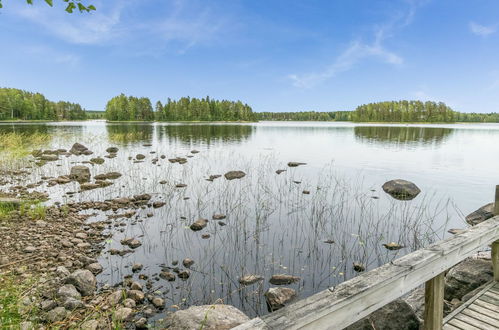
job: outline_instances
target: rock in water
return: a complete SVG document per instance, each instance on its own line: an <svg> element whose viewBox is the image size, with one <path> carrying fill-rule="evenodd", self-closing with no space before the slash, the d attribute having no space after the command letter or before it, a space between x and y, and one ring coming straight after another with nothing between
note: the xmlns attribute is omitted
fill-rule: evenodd
<svg viewBox="0 0 499 330"><path fill-rule="evenodd" d="M269 312L272 312L282 308L288 303L292 301L295 296L296 298L296 291L290 288L269 288L264 295L266 299L267 305Z"/></svg>
<svg viewBox="0 0 499 330"><path fill-rule="evenodd" d="M408 303L400 299L398 299L388 304L364 318L345 328L345 330L370 330L381 329L386 330L402 330L400 329L415 330L420 329L420 322L416 314Z"/></svg>
<svg viewBox="0 0 499 330"><path fill-rule="evenodd" d="M84 155L88 155L92 153L87 147L79 143L75 143L72 147L69 152L74 155L78 155L77 156L84 154Z"/></svg>
<svg viewBox="0 0 499 330"><path fill-rule="evenodd" d="M194 260L193 260L189 258L185 258L183 261L183 263L184 267L188 268L194 264Z"/></svg>
<svg viewBox="0 0 499 330"><path fill-rule="evenodd" d="M468 258L452 268L446 275L445 288L445 292L444 296L446 300L450 301L455 298L460 299L461 300L464 295L485 283L493 279L492 263L489 261L478 259Z"/></svg>
<svg viewBox="0 0 499 330"><path fill-rule="evenodd" d="M91 176L89 168L85 166L79 165L71 168L69 178L72 180L79 181L77 182L82 183L90 181Z"/></svg>
<svg viewBox="0 0 499 330"><path fill-rule="evenodd" d="M353 263L353 268L355 272L361 272L365 271L365 266L363 264L357 263Z"/></svg>
<svg viewBox="0 0 499 330"><path fill-rule="evenodd" d="M240 179L247 175L246 174L246 173L242 171L230 171L226 173L224 175L227 180Z"/></svg>
<svg viewBox="0 0 499 330"><path fill-rule="evenodd" d="M111 153L117 153L119 149L116 147L110 147L106 149L106 152Z"/></svg>
<svg viewBox="0 0 499 330"><path fill-rule="evenodd" d="M286 165L288 165L288 167L297 167L302 165L306 165L306 163L300 162L290 162Z"/></svg>
<svg viewBox="0 0 499 330"><path fill-rule="evenodd" d="M165 320L165 325L167 329L174 330L197 329L210 330L227 330L249 321L249 318L243 313L235 307L228 305L203 305L201 306L192 306L185 310L180 310L168 316Z"/></svg>
<svg viewBox="0 0 499 330"><path fill-rule="evenodd" d="M66 283L74 285L80 293L84 296L88 296L94 293L96 289L96 279L94 275L88 270L79 269L74 272L66 279Z"/></svg>
<svg viewBox="0 0 499 330"><path fill-rule="evenodd" d="M192 224L190 225L190 229L194 231L198 231L201 230L207 226L208 220L206 219L200 218L202 219L199 219Z"/></svg>
<svg viewBox="0 0 499 330"><path fill-rule="evenodd" d="M271 284L278 285L290 284L296 282L300 281L300 277L293 276L291 275L280 274L278 275L273 275L269 281Z"/></svg>
<svg viewBox="0 0 499 330"><path fill-rule="evenodd" d="M405 247L399 244L394 242L390 242L390 243L383 244L384 247L389 250L398 250L403 248Z"/></svg>
<svg viewBox="0 0 499 330"><path fill-rule="evenodd" d="M254 275L252 274L250 275L246 275L239 278L239 283L243 285L250 285L262 280L263 280L263 277L258 275Z"/></svg>
<svg viewBox="0 0 499 330"><path fill-rule="evenodd" d="M494 213L494 203L490 203L485 205L466 216L466 222L471 225L476 225L493 217L494 216L493 211Z"/></svg>
<svg viewBox="0 0 499 330"><path fill-rule="evenodd" d="M90 159L90 162L94 164L98 164L99 165L104 163L105 161L104 159L100 157L98 157Z"/></svg>
<svg viewBox="0 0 499 330"><path fill-rule="evenodd" d="M400 179L395 179L397 180L392 180L385 183L382 187L385 192L389 194L394 198L400 200L412 200L421 192L419 188L412 182Z"/></svg>

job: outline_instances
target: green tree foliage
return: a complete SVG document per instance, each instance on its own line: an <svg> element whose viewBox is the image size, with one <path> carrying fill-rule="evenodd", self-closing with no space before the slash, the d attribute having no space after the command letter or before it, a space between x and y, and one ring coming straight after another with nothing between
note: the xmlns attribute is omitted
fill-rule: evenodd
<svg viewBox="0 0 499 330"><path fill-rule="evenodd" d="M80 0L62 0L66 5L65 11L69 13L74 13L72 12L76 9L80 12L89 12L95 10L96 10L95 6L87 4L85 4ZM48 5L52 7L53 5L53 0L44 0ZM26 0L27 5L28 4L33 5L33 0ZM2 6L2 0L0 0L0 8L4 7Z"/></svg>
<svg viewBox="0 0 499 330"><path fill-rule="evenodd" d="M107 120L128 121L156 120L161 121L254 121L254 116L251 107L239 101L236 102L224 100L220 101L211 99L208 97L200 99L196 98L184 97L177 101L168 98L164 105L159 100L155 106L155 112L153 112L150 100L147 98L142 98L128 97L123 94L119 96L115 97L109 101L106 107L106 116Z"/></svg>
<svg viewBox="0 0 499 330"><path fill-rule="evenodd" d="M308 111L303 112L265 112L255 113L257 120L282 121L351 121L351 111L322 112Z"/></svg>
<svg viewBox="0 0 499 330"><path fill-rule="evenodd" d="M144 97L138 98L132 96L128 97L121 93L119 96L114 97L107 103L105 116L107 120L118 121L149 121L154 120L154 112L150 99Z"/></svg>
<svg viewBox="0 0 499 330"><path fill-rule="evenodd" d="M0 120L81 120L86 119L86 115L85 111L79 104L62 101L54 102L47 100L44 95L38 93L34 93L12 88L0 88Z"/></svg>
<svg viewBox="0 0 499 330"><path fill-rule="evenodd" d="M352 116L354 121L365 122L455 122L457 119L457 113L454 111L443 102L419 101L411 101L404 100L400 101L391 101L365 104L357 107Z"/></svg>

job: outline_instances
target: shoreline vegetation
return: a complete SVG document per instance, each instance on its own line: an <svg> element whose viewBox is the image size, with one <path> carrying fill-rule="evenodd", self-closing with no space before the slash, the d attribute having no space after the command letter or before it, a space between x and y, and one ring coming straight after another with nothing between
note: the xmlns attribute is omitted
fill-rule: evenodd
<svg viewBox="0 0 499 330"><path fill-rule="evenodd" d="M110 122L177 122L181 123L224 122L248 123L262 121L310 121L372 123L440 124L445 123L499 123L499 113L464 113L456 111L442 102L408 100L379 102L360 105L354 111L338 111L324 112L310 111L288 112L253 112L252 107L242 101L216 100L209 97L203 98L197 98L183 97L178 100L167 99L165 104L158 100L153 108L150 98L144 97L137 97L121 94L108 101L105 111L85 110L80 104L63 101L54 102L47 99L43 94L31 92L13 88L0 88L0 122L6 123L31 122L70 121L104 119Z"/></svg>

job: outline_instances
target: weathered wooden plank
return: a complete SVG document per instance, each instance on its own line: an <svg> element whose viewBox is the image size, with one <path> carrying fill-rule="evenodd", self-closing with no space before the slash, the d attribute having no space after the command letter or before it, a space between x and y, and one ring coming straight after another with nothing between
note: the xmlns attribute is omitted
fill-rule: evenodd
<svg viewBox="0 0 499 330"><path fill-rule="evenodd" d="M480 248L493 242L499 237L499 215L490 219L448 239L414 252L371 271L362 274L337 286L323 291L299 301L271 314L251 320L237 327L239 329L341 329L357 321L422 284L453 266L471 255Z"/></svg>
<svg viewBox="0 0 499 330"><path fill-rule="evenodd" d="M474 317L471 317L465 314L461 313L456 316L453 320L459 320L463 322L476 327L480 329L492 329L495 328L491 325L481 320Z"/></svg>
<svg viewBox="0 0 499 330"><path fill-rule="evenodd" d="M499 294L499 286L498 288L496 284L491 287L490 288L488 291L495 292L493 293Z"/></svg>
<svg viewBox="0 0 499 330"><path fill-rule="evenodd" d="M499 294L497 294L491 291L486 291L488 292L485 292L483 296L486 296L496 300L498 303L499 305Z"/></svg>
<svg viewBox="0 0 499 330"><path fill-rule="evenodd" d="M432 279L426 282L425 287L425 303L424 320L425 330L441 330L443 323L443 309L444 287L444 281L445 273L441 273Z"/></svg>
<svg viewBox="0 0 499 330"><path fill-rule="evenodd" d="M478 300L475 300L474 305L476 305L491 311L497 313L498 317L499 315L499 306L489 303L480 299L476 299Z"/></svg>
<svg viewBox="0 0 499 330"><path fill-rule="evenodd" d="M483 330L483 329L475 327L475 326L468 324L460 320L456 319L452 319L448 324L457 327L462 330Z"/></svg>
<svg viewBox="0 0 499 330"><path fill-rule="evenodd" d="M461 304L460 306L453 311L448 315L446 317L444 320L444 323L448 322L451 319L472 304L486 292L492 287L495 285L495 281L491 281L483 286L483 287L479 292L469 299Z"/></svg>
<svg viewBox="0 0 499 330"><path fill-rule="evenodd" d="M485 315L499 322L499 313L496 311L491 310L480 306L476 304L473 304L469 306L468 309L469 310Z"/></svg>
<svg viewBox="0 0 499 330"><path fill-rule="evenodd" d="M460 328L453 326L449 324L445 324L443 327L443 330L461 330Z"/></svg>
<svg viewBox="0 0 499 330"><path fill-rule="evenodd" d="M499 301L496 299L492 297L488 296L484 294L480 298L481 301L484 301L490 304L492 304L496 306L499 306Z"/></svg>
<svg viewBox="0 0 499 330"><path fill-rule="evenodd" d="M470 308L464 310L461 314L481 321L488 324L490 326L499 329L499 321L485 314L475 311Z"/></svg>
<svg viewBox="0 0 499 330"><path fill-rule="evenodd" d="M495 196L494 211L494 215L499 215L499 185L496 185Z"/></svg>

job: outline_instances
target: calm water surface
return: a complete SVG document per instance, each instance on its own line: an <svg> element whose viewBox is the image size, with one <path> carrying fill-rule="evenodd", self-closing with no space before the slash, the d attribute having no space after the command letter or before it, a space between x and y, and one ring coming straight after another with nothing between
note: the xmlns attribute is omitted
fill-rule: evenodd
<svg viewBox="0 0 499 330"><path fill-rule="evenodd" d="M103 253L100 261L107 269L98 278L101 283L117 283L131 273L131 265L137 262L144 264L144 271L154 282L153 289L164 293L168 306L177 305L184 308L190 305L222 302L235 305L251 316L268 313L262 293L270 287L268 280L272 274L288 274L300 276L302 281L288 286L297 290L300 297L305 297L355 276L351 263L358 262L371 269L446 236L446 229L465 227L463 216L493 199L494 186L499 183L499 124L418 125L372 125L344 123L263 122L254 124L109 124L98 122L39 124L0 124L0 132L48 132L53 140L45 148L69 148L75 142L81 142L95 153L91 156L72 156L34 170L28 181L38 180L42 176L67 175L71 166L93 157L106 155L106 147L116 146L120 149L116 158L91 167L92 175L114 171L124 173L113 185L102 189L79 193L70 198L64 193L79 190L76 183L38 189L50 192L51 202L96 201L145 193L151 194L154 201L166 201L166 207L140 209L135 217L117 219L107 230L115 234L104 249L124 249L119 240L125 237L137 237L143 244L134 253L121 257ZM395 178L410 180L419 186L423 193L411 201L398 201L383 192L380 185ZM155 279L160 271L187 257L195 261L190 279L171 282ZM199 217L211 219L214 214L226 214L225 227L213 220L200 232L192 232L188 226ZM244 179L229 181L222 177L211 182L204 180L212 174L223 174L230 170L242 170L248 174ZM237 279L244 274L264 275L265 281L242 288ZM152 159L161 155L168 158L192 156L185 165L169 163L165 158L153 164ZM393 241L407 246L398 252L386 251L381 244ZM139 153L147 155L143 164L128 159ZM114 212L97 213L90 221L102 220ZM305 166L287 168L288 161L306 162ZM187 184L187 188L174 188L177 183ZM274 172L279 169L288 169L279 176ZM202 239L201 234L210 234L210 238ZM194 148L200 153L190 154Z"/></svg>

